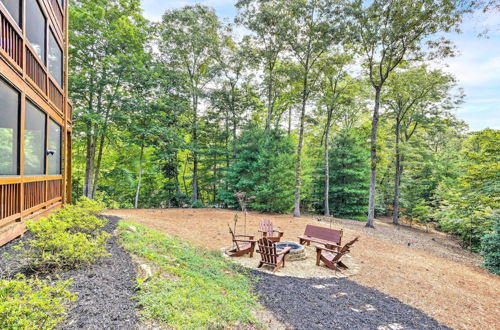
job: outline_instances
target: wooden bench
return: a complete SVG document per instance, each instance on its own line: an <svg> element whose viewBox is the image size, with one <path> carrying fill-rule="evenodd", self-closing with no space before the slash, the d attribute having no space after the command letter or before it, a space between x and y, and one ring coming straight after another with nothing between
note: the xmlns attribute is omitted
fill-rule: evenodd
<svg viewBox="0 0 500 330"><path fill-rule="evenodd" d="M310 241L311 242L322 244L327 248L332 249L336 249L340 248L341 244L341 239L343 234L343 230L336 230L318 226L311 225L307 225L305 231L303 235L298 237L300 241L300 244L305 244L310 245Z"/></svg>

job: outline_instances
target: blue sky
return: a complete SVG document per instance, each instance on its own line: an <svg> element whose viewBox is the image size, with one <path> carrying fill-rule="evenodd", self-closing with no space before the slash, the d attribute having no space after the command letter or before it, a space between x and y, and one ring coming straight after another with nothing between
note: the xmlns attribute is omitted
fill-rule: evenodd
<svg viewBox="0 0 500 330"><path fill-rule="evenodd" d="M456 44L459 55L453 58L447 59L442 63L443 68L456 76L460 87L464 89L466 95L465 102L457 112L457 116L467 122L472 130L479 130L487 127L491 128L500 129L500 13L477 14L467 18L462 25L463 34L451 34L447 36ZM196 3L200 3L214 8L220 17L230 20L234 18L236 11L234 7L235 0L142 0L142 7L147 18L157 22L166 9L177 8ZM487 38L477 36L486 28L491 28Z"/></svg>

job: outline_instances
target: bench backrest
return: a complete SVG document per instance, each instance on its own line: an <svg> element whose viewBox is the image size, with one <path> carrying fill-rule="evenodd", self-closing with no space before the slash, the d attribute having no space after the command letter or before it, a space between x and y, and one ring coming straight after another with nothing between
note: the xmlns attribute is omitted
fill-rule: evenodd
<svg viewBox="0 0 500 330"><path fill-rule="evenodd" d="M311 225L307 225L304 234L306 236L317 238L328 241L333 242L339 245L341 244L341 239L343 234L343 230L336 230L318 226Z"/></svg>

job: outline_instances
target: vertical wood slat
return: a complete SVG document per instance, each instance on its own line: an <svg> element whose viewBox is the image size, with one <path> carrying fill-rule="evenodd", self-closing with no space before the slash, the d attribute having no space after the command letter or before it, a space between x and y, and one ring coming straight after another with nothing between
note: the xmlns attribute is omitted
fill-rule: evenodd
<svg viewBox="0 0 500 330"><path fill-rule="evenodd" d="M32 81L36 83L36 84L42 91L45 95L47 92L47 74L44 69L30 49L26 45L26 73Z"/></svg>
<svg viewBox="0 0 500 330"><path fill-rule="evenodd" d="M46 181L38 181L36 182L28 182L24 183L24 210L27 210L45 202L45 189Z"/></svg>
<svg viewBox="0 0 500 330"><path fill-rule="evenodd" d="M0 220L20 213L21 212L20 199L20 184L19 183L15 184L8 184L0 185Z"/></svg>
<svg viewBox="0 0 500 330"><path fill-rule="evenodd" d="M56 198L62 198L62 180L60 179L56 180L51 180L47 182L48 184L48 195L47 200L49 201Z"/></svg>
<svg viewBox="0 0 500 330"><path fill-rule="evenodd" d="M0 48L4 50L15 62L17 64L22 68L22 51L23 53L22 44L22 38L10 23L4 15L0 11Z"/></svg>
<svg viewBox="0 0 500 330"><path fill-rule="evenodd" d="M61 31L64 31L65 27L64 26L64 16L62 11L58 2L58 0L51 0L51 5L52 7L58 23L61 29Z"/></svg>
<svg viewBox="0 0 500 330"><path fill-rule="evenodd" d="M63 95L56 86L51 79L49 79L49 83L48 94L49 98L54 105L61 111L61 114L63 111L64 99Z"/></svg>

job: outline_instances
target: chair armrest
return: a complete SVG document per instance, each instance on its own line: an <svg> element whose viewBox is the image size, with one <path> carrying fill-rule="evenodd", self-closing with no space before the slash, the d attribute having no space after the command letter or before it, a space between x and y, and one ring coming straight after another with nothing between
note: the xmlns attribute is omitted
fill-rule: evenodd
<svg viewBox="0 0 500 330"><path fill-rule="evenodd" d="M287 247L285 248L281 251L276 254L278 255L285 254L289 252L291 249L291 247Z"/></svg>
<svg viewBox="0 0 500 330"><path fill-rule="evenodd" d="M247 237L251 239L252 239L256 236L254 235L235 235L235 237Z"/></svg>
<svg viewBox="0 0 500 330"><path fill-rule="evenodd" d="M274 229L273 232L282 233L284 233L282 230Z"/></svg>
<svg viewBox="0 0 500 330"><path fill-rule="evenodd" d="M235 239L232 241L236 242L240 242L253 243L257 242L256 240L246 239Z"/></svg>
<svg viewBox="0 0 500 330"><path fill-rule="evenodd" d="M323 250L329 252L338 254L339 253L337 250L333 250L328 248L316 245L315 244L316 250L317 252Z"/></svg>

